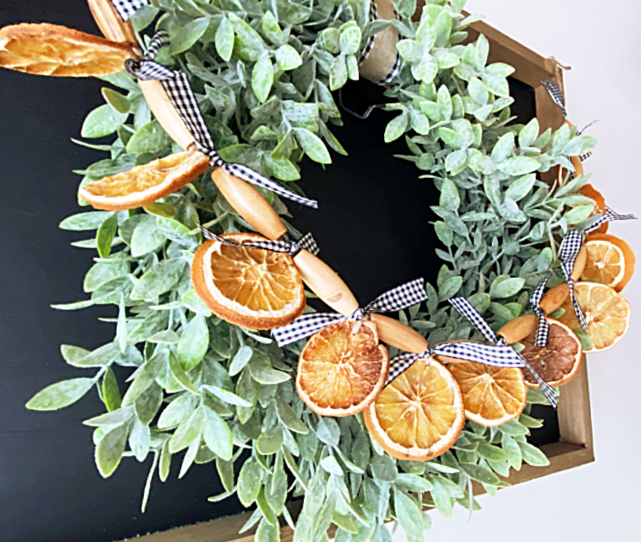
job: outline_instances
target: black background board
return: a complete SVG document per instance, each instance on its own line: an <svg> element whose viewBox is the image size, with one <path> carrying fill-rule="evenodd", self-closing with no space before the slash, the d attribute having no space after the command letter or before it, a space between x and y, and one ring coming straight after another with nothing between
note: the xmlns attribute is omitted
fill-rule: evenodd
<svg viewBox="0 0 641 542"><path fill-rule="evenodd" d="M104 411L96 393L90 392L80 403L58 412L42 413L27 411L23 406L34 393L56 381L86 375L65 364L58 352L61 342L92 349L113 339L113 325L99 323L98 317L115 315L112 307L91 308L76 312L58 312L48 305L83 299L82 281L95 256L93 251L71 247L68 243L91 236L57 229L62 218L81 211L75 202L79 177L71 172L103 158L105 154L72 144L70 137L78 138L84 116L103 102L99 89L106 84L92 79L45 78L0 69L0 163L2 168L0 228L2 307L0 311L0 466L0 540L10 542L106 542L233 514L242 509L234 498L212 505L206 497L222 492L213 465L193 466L183 480L176 480L180 458L174 459L170 478L164 485L155 478L146 514L139 513L142 492L151 459L140 465L133 459L125 459L111 479L103 480L94 466L91 430L80 422ZM334 131L350 154L349 158L333 155L334 164L326 168L305 161L302 185L309 195L320 200L320 210L315 211L289 204L297 228L313 232L320 244L323 258L338 270L363 305L387 289L420 276L434 282L440 263L432 251L437 245L430 222L435 220L428 207L439 199L431 180L419 180L416 167L391 155L408 153L402 141L386 146L381 137L392 114L376 111L366 122L344 114L345 126ZM95 34L99 33L84 2L4 1L0 7L0 26L22 22L52 22ZM345 104L358 111L383 100L379 89L368 83L351 84L344 97ZM532 89L512 83L521 121L534 115ZM559 440L554 415L536 437L539 443ZM118 373L121 384L129 370Z"/></svg>

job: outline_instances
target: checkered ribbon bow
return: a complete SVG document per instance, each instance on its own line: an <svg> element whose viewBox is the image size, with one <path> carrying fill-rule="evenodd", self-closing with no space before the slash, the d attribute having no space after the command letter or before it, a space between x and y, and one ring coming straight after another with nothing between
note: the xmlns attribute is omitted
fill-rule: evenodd
<svg viewBox="0 0 641 542"><path fill-rule="evenodd" d="M592 225L583 231L572 230L567 233L560 247L560 258L562 272L569 287L570 297L577 317L584 331L588 332L588 326L583 313L576 298L574 290L574 282L571 276L578 256L584 241L585 235L597 229L602 225L614 221L637 219L632 215L621 215L606 207L606 213ZM539 319L536 341L536 346L546 346L548 339L550 326L540 305L545 288L550 276L548 275L539 283L530 300L534 311Z"/></svg>
<svg viewBox="0 0 641 542"><path fill-rule="evenodd" d="M188 77L185 73L172 71L154 61L159 49L170 44L167 32L161 31L154 35L142 59L137 60L129 59L124 63L127 71L141 80L160 80L172 104L192 135L199 150L210 157L211 166L221 167L229 174L244 180L250 183L270 190L283 197L304 205L314 208L318 208L317 201L306 198L294 192L263 176L254 170L241 164L226 163L216 151L208 128L200 110L197 99L190 86Z"/></svg>
<svg viewBox="0 0 641 542"><path fill-rule="evenodd" d="M319 253L319 249L311 233L308 233L299 240L295 242L289 242L276 240L252 241L248 242L238 243L220 236L208 230L201 226L199 227L204 237L209 240L214 240L230 246L247 247L281 253L287 253L293 258L303 249L315 255Z"/></svg>
<svg viewBox="0 0 641 542"><path fill-rule="evenodd" d="M412 365L416 360L435 355L440 355L462 360L469 361L491 366L510 368L527 368L539 385L551 405L556 408L556 395L553 388L543 381L523 357L510 346L508 346L503 338L496 335L487 322L465 298L455 298L449 300L453 307L474 326L492 345L473 342L442 343L428 349L422 354L407 353L397 356L391 360L389 373L386 385L390 383Z"/></svg>
<svg viewBox="0 0 641 542"><path fill-rule="evenodd" d="M139 8L148 3L148 0L111 0L111 2L120 16L123 21L127 21Z"/></svg>
<svg viewBox="0 0 641 542"><path fill-rule="evenodd" d="M288 325L273 329L271 333L281 347L312 335L332 324L347 320L359 321L367 314L374 313L395 312L425 301L427 297L425 292L424 279L420 278L390 290L379 296L364 308L359 308L351 316L345 316L338 313L312 313L304 315Z"/></svg>

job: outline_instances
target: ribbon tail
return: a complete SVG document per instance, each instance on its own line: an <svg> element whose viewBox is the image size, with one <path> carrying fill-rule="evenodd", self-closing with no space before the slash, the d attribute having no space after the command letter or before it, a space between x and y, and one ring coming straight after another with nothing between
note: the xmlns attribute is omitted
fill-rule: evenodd
<svg viewBox="0 0 641 542"><path fill-rule="evenodd" d="M367 313L376 312L374 313L399 311L427 300L423 277L419 278L390 290L380 295L365 307L364 312Z"/></svg>
<svg viewBox="0 0 641 542"><path fill-rule="evenodd" d="M317 255L320 251L320 250L311 232L303 236L300 240L296 242L299 250L306 250L312 254Z"/></svg>
<svg viewBox="0 0 641 542"><path fill-rule="evenodd" d="M222 167L228 173L244 180L252 184L266 188L283 197L315 209L318 209L318 202L305 197L298 194L265 177L252 169L240 164L225 163Z"/></svg>
<svg viewBox="0 0 641 542"><path fill-rule="evenodd" d="M545 288L549 279L548 275L538 285L532 295L530 300L533 310L539 321L535 342L536 346L544 346L547 344L549 336L550 325L543 310L540 306L540 303L542 299Z"/></svg>
<svg viewBox="0 0 641 542"><path fill-rule="evenodd" d="M393 358L390 362L390 366L387 378L385 384L387 386L407 370L419 359L423 357L428 357L430 354L429 350L422 354L407 353L399 355Z"/></svg>
<svg viewBox="0 0 641 542"><path fill-rule="evenodd" d="M481 315L472 305L467 299L461 297L449 299L449 303L465 318L490 342L497 343L499 339L487 322Z"/></svg>

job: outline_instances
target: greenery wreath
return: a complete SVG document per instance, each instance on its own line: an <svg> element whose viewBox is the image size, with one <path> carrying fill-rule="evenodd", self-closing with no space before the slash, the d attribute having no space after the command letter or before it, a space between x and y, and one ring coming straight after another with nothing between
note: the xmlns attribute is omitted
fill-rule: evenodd
<svg viewBox="0 0 641 542"><path fill-rule="evenodd" d="M415 20L416 0L394 0L395 20L372 20L369 0L150 0L130 17L139 43L149 45L148 29L167 31L171 45L158 51L158 62L188 74L218 152L225 161L242 163L296 191L303 157L329 165L330 150L347 154L329 128L342 122L332 92L359 76L359 65L379 33L391 27L399 32L398 59L386 93L393 100L384 110L398 112L384 130L386 143L404 136L410 153L400 158L414 162L423 177L432 179L440 192L434 227L443 247L435 252L443 262L436 286L426 285L427 302L400 312L400 321L427 336L430 345L482 337L445 302L456 295L465 297L496 330L528 312L530 296L545 275L551 273L550 286L563 285L558 243L571 227L586 228L600 217L593 198L580 194L589 177L580 175L553 186L536 176L558 166L574 172L577 157L591 152L596 142L565 123L557 132L541 132L536 119L524 126L511 124L508 78L514 70L506 64L487 64L489 45L483 36L469 43L465 29L479 17L463 15L464 0L429 0ZM192 288L189 265L202 240L199 224L223 234L253 230L205 175L143 209L116 212L88 211L64 219L61 229L96 232L95 237L72 244L99 251L83 285L90 299L54 307L70 311L94 305L118 305L114 341L91 352L76 346L62 345L62 357L74 367L97 370L94 375L55 383L34 396L27 406L36 410L56 410L76 402L95 386L108 412L84 422L95 429L96 464L103 477L111 476L123 457L153 458L143 498L144 510L155 475L166 481L174 455L186 449L178 477L196 464L214 462L226 492L210 499L214 502L236 493L243 506L258 505L244 529L258 525L257 541L278 540L279 515L295 530L295 540L326 540L330 524L337 524L336 540L391 540L384 523L395 517L411 540L421 540L431 521L424 508L431 505L450 518L455 503L476 511L471 482L479 481L490 494L505 486L510 467L548 464L545 455L526 441L530 429L542 424L528 415L532 404L547 403L541 391L528 389L526 408L518 418L493 428L469 421L451 450L428 462L398 460L387 454L369 434L360 415L337 419L316 415L296 395L292 380L303 345L299 342L280 350L268 335L233 325L211 313ZM124 71L100 77L121 91L103 88L106 104L89 113L81 129L83 139L117 135L110 145L81 144L110 154L81 171L81 187L182 150L153 117L136 80ZM267 189L258 189L281 217L292 217L280 197ZM113 364L134 369L124 396L112 368ZM304 495L302 512L295 522L285 505L288 497ZM578 332L585 349L591 348L589 335ZM301 237L293 225L286 223L292 238ZM233 465L243 461L237 476Z"/></svg>

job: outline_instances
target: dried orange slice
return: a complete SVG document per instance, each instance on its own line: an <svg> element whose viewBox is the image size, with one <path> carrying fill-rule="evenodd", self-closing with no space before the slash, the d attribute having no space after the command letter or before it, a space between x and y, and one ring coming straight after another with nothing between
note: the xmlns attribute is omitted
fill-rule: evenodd
<svg viewBox="0 0 641 542"><path fill-rule="evenodd" d="M581 276L582 280L596 281L613 288L618 292L622 291L634 274L635 262L635 256L630 246L623 240L608 234L589 235L584 244L588 253L586 265Z"/></svg>
<svg viewBox="0 0 641 542"><path fill-rule="evenodd" d="M593 200L596 204L593 212L591 216L598 214L605 214L606 210L606 206L605 199L602 194L598 191L590 184L586 184L579 191L580 194ZM593 232L595 233L606 233L610 224L606 222Z"/></svg>
<svg viewBox="0 0 641 542"><path fill-rule="evenodd" d="M22 24L4 27L0 31L0 66L11 69L32 74L53 76L84 77L106 75L122 71L126 60L136 56L132 47L128 44L115 42L61 26L43 23L44 24Z"/></svg>
<svg viewBox="0 0 641 542"><path fill-rule="evenodd" d="M209 157L197 151L189 151L174 154L133 168L132 170L99 180L81 187L78 192L79 196L87 201L96 209L115 211L137 208L151 203L176 191L195 179L209 168Z"/></svg>
<svg viewBox="0 0 641 542"><path fill-rule="evenodd" d="M376 399L364 412L364 420L371 435L389 455L401 459L419 461L427 461L444 453L455 443L465 423L465 412L462 393L454 377L442 364L430 357L417 360L413 365L383 389Z"/></svg>
<svg viewBox="0 0 641 542"><path fill-rule="evenodd" d="M229 322L243 327L260 330L265 330L284 325L292 321L303 313L306 303L302 280L292 258L287 254L254 248L229 245L216 241L207 241L198 248L193 261L191 271L191 279L197 294L212 312ZM264 237L255 234L235 233L221 236L237 243L252 241L265 241Z"/></svg>
<svg viewBox="0 0 641 542"><path fill-rule="evenodd" d="M583 356L583 350L580 340L570 328L555 319L548 319L550 326L547 346L535 346L536 336L536 331L519 341L524 347L521 354L543 380L551 386L560 386L567 383L578 374L582 364ZM526 386L536 388L540 387L527 369L523 369Z"/></svg>
<svg viewBox="0 0 641 542"><path fill-rule="evenodd" d="M385 347L379 343L376 327L372 322L356 322L348 320L330 325L311 337L300 356L296 381L296 386L300 397L314 412L326 416L342 417L355 414L366 408L375 398L383 387L389 370L389 356Z"/></svg>
<svg viewBox="0 0 641 542"><path fill-rule="evenodd" d="M588 332L593 348L584 351L588 353L602 351L614 346L626 333L630 322L631 308L629 302L612 288L601 284L588 282L580 282L575 284L575 296L585 316L588 326ZM557 319L575 331L580 331L581 327L574 310L570 297L568 297L562 306L565 312Z"/></svg>
<svg viewBox="0 0 641 542"><path fill-rule="evenodd" d="M522 372L517 368L506 368L494 367L467 361L453 360L447 358L449 369L459 385L463 396L466 417L475 422L488 427L498 426L518 417L526 406L527 389Z"/></svg>

